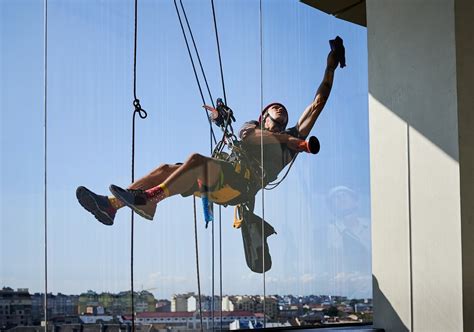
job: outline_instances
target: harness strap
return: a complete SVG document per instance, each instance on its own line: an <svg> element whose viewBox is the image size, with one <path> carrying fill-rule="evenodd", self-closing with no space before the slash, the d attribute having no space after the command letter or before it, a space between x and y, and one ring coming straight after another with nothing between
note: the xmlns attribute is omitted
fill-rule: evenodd
<svg viewBox="0 0 474 332"><path fill-rule="evenodd" d="M242 161L241 160L237 160L234 165L234 171L239 174L242 174L243 176L246 180L250 180L251 176L251 171L249 167L245 166L242 165Z"/></svg>

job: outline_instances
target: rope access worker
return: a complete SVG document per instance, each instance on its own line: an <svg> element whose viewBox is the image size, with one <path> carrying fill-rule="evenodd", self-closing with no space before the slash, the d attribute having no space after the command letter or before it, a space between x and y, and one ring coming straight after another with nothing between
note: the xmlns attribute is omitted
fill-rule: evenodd
<svg viewBox="0 0 474 332"><path fill-rule="evenodd" d="M327 64L322 81L316 93L315 99L304 111L295 126L287 129L288 113L284 105L277 103L272 103L264 108L258 121L246 122L239 133L241 142L240 147L244 154L245 158L238 156L234 161L227 161L194 153L182 164L163 164L125 189L111 184L110 189L113 195L109 197L97 194L82 186L77 188L76 195L79 203L105 225L112 225L117 211L126 205L146 219L153 220L157 204L164 199L179 194L184 196L193 195L199 196L203 186L206 190L210 201L224 205L235 205L253 200L256 194L262 187L262 176L264 186L277 179L278 175L291 161L296 154L306 149L304 143L326 103L333 84L334 72L338 65L342 68L345 66L345 51L342 39L338 37L330 42L331 49L327 58ZM263 141L265 151L263 163L261 163L261 145Z"/></svg>

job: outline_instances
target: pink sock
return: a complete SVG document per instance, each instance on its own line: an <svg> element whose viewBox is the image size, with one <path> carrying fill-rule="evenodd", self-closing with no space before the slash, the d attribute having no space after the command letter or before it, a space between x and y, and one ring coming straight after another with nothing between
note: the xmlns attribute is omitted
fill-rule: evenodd
<svg viewBox="0 0 474 332"><path fill-rule="evenodd" d="M164 184L161 184L157 186L149 189L145 191L146 194L148 199L152 201L157 203L166 198L169 196L169 191Z"/></svg>

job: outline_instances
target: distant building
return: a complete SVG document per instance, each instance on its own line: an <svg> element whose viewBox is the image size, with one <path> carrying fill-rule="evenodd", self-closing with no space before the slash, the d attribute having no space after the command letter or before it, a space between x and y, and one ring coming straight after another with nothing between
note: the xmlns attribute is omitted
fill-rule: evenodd
<svg viewBox="0 0 474 332"><path fill-rule="evenodd" d="M224 296L221 302L223 312L224 311L234 311L235 309L235 307L234 302L236 301L234 297L226 296Z"/></svg>
<svg viewBox="0 0 474 332"><path fill-rule="evenodd" d="M193 293L188 293L184 294L174 294L171 299L171 312L181 312L188 311L188 298L189 298L195 294Z"/></svg>
<svg viewBox="0 0 474 332"><path fill-rule="evenodd" d="M92 291L80 294L78 302L78 313L81 314L85 313L94 314L102 313L110 315L119 315L131 313L132 309L131 292L129 291L121 292L117 294L107 293L109 292L98 294ZM146 312L155 310L156 301L153 295L149 291L134 292L134 312Z"/></svg>
<svg viewBox="0 0 474 332"><path fill-rule="evenodd" d="M360 303L358 303L354 305L354 311L355 313L368 312L372 312L372 305Z"/></svg>
<svg viewBox="0 0 474 332"><path fill-rule="evenodd" d="M196 330L200 330L200 318L198 312L192 312L185 311L181 312L151 312L137 313L135 321L140 324L159 324L164 326L178 328L178 327ZM222 325L223 329L227 329L232 322L236 320L261 322L263 319L250 312L240 311L235 311L233 312L222 312ZM213 324L215 328L220 328L221 320L220 313L216 313L213 319L210 311L203 312L202 322L203 320L203 327L207 329L212 328Z"/></svg>
<svg viewBox="0 0 474 332"><path fill-rule="evenodd" d="M240 310L244 311L255 312L256 304L256 302L254 298L250 296L236 296L235 298L236 300L234 304L235 310Z"/></svg>
<svg viewBox="0 0 474 332"><path fill-rule="evenodd" d="M214 301L212 301L212 297L210 296L201 296L201 310L204 311L220 311L221 309L221 302L219 297L218 296L214 296ZM191 295L187 300L187 311L190 312L198 311L199 309L199 300L198 296L194 295Z"/></svg>
<svg viewBox="0 0 474 332"><path fill-rule="evenodd" d="M110 322L114 320L114 317L109 315L83 315L79 316L80 319L83 324L94 324L102 322Z"/></svg>
<svg viewBox="0 0 474 332"><path fill-rule="evenodd" d="M170 312L171 310L171 301L163 299L162 300L158 300L155 305L155 311L160 312Z"/></svg>
<svg viewBox="0 0 474 332"><path fill-rule="evenodd" d="M236 296L234 306L235 310L239 310L248 311L255 313L263 313L264 307L263 298L259 296ZM279 308L278 303L278 299L271 297L266 297L265 302L265 311L266 315L272 318L278 317Z"/></svg>
<svg viewBox="0 0 474 332"><path fill-rule="evenodd" d="M31 296L28 289L22 288L17 289L16 291L9 287L5 287L0 290L0 329L6 329L18 326L32 325L32 303Z"/></svg>
<svg viewBox="0 0 474 332"><path fill-rule="evenodd" d="M78 307L78 302L79 296L75 295L67 295L60 293L56 295L49 293L47 296L48 307L48 311L47 313L49 318L77 315ZM33 324L39 324L44 318L44 293L36 293L31 295L32 305L32 312Z"/></svg>

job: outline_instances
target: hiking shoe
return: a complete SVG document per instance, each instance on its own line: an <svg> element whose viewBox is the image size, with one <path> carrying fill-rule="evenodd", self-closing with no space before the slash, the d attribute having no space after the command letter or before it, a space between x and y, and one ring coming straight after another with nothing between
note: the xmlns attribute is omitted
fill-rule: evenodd
<svg viewBox="0 0 474 332"><path fill-rule="evenodd" d="M338 60L340 68L342 68L346 66L345 53L345 49L343 45L343 39L338 36L334 39L329 41L330 46L331 50L335 52L337 60Z"/></svg>
<svg viewBox="0 0 474 332"><path fill-rule="evenodd" d="M88 211L94 215L96 219L105 225L113 225L114 219L116 213L116 209L112 207L107 196L98 195L94 193L85 187L79 186L76 191L76 196L81 206Z"/></svg>
<svg viewBox="0 0 474 332"><path fill-rule="evenodd" d="M156 208L156 203L148 199L146 194L144 190L124 189L119 187L115 185L110 185L109 189L113 195L139 215L144 218L149 220L153 220Z"/></svg>

